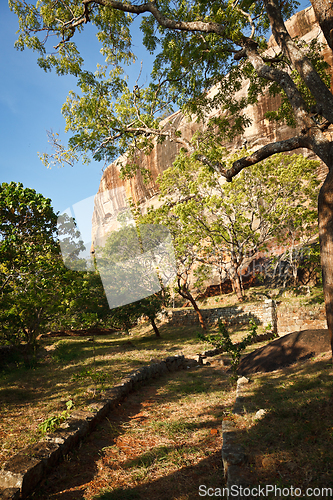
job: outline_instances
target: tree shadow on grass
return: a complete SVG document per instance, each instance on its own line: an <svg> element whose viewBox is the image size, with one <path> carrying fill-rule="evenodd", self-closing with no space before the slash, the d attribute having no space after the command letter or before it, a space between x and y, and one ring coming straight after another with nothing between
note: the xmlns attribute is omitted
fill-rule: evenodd
<svg viewBox="0 0 333 500"><path fill-rule="evenodd" d="M333 436L333 395L332 362L311 360L269 373L255 374L253 378L253 395L243 397L245 413L254 414L261 408L267 411L262 419L255 421L253 426L249 429L238 432L238 440L243 445L248 456L248 463L246 469L248 473L248 480L257 484L269 484L287 487L301 488L303 493L309 488L333 488L333 450L332 446Z"/></svg>
<svg viewBox="0 0 333 500"><path fill-rule="evenodd" d="M217 452L193 466L183 467L173 473L164 476L158 479L147 482L134 487L124 487L112 489L112 484L109 489L104 489L93 498L96 500L137 500L179 500L199 500L202 496L199 495L199 486L204 485L208 488L218 489L223 490L226 486L223 478L223 474L221 456L221 452ZM213 495L215 499L220 500L225 497Z"/></svg>
<svg viewBox="0 0 333 500"><path fill-rule="evenodd" d="M223 488L223 472L220 446L218 452L205 449L207 457L198 462L181 459L178 467L176 461L171 467L168 457L181 455L186 447L186 435L199 427L207 430L206 435L210 436L209 430L215 428L223 418L213 419L218 409L214 406L206 408L207 419L200 426L190 422L183 428L178 428L172 443L165 444L153 441L146 448L138 446L134 453L129 453L121 463L117 462L119 455L112 456L112 448L116 445L132 446L133 439L126 442L126 429L132 419L146 418L147 431L150 425L150 418L146 414L149 410L149 402L158 400L158 404L168 404L168 402L177 401L182 397L180 389L184 380L193 378L194 390L198 379L205 377L204 372L205 368L200 368L198 372L183 371L152 381L140 390L130 395L125 402L109 414L107 418L84 440L79 448L74 450L63 462L52 471L30 498L34 500L73 500L86 499L88 489L91 493L92 484L97 499L125 499L187 500L199 499L198 491L200 484L205 484L209 487ZM112 484L112 473L122 469L135 471L143 477L137 479L138 486L128 487L120 483ZM154 479L154 464L162 464L166 463L164 476ZM171 385L166 394L160 395L160 389L171 382ZM150 469L149 479L145 474ZM103 467L102 476L98 475Z"/></svg>

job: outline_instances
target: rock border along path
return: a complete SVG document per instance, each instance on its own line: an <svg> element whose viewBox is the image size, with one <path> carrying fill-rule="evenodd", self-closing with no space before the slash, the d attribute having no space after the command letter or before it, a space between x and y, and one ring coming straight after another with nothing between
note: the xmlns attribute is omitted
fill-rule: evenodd
<svg viewBox="0 0 333 500"><path fill-rule="evenodd" d="M186 368L191 365L198 363L193 359L188 359L181 355L167 357L162 361L143 366L127 375L120 384L104 392L102 400L92 403L89 408L90 411L73 411L64 425L53 433L44 437L41 441L27 447L7 461L0 473L0 500L16 500L24 498L31 493L52 467L58 463L75 447L82 438L89 434L96 425L111 411L122 402L129 393L137 389L147 380L159 377L167 373Z"/></svg>
<svg viewBox="0 0 333 500"><path fill-rule="evenodd" d="M42 440L22 450L5 463L4 467L0 472L0 500L16 500L23 499L33 491L49 470L55 466L86 436L91 432L94 428L106 415L120 404L129 393L140 388L143 383L153 378L157 378L169 372L175 371L196 365L201 360L188 359L181 355L168 357L162 361L143 366L127 375L120 384L104 392L103 399L90 404L89 411L73 411L64 425L53 433L45 436ZM226 487L230 490L232 485L245 486L242 477L242 467L246 458L242 447L234 443L236 429L233 423L225 419L222 423L222 434L223 440L222 457ZM242 377L237 380L236 398L233 413L243 413L243 386L248 383L248 378ZM215 350L219 352L209 351L203 354L209 357L219 354L221 350ZM233 496L236 500L243 497Z"/></svg>

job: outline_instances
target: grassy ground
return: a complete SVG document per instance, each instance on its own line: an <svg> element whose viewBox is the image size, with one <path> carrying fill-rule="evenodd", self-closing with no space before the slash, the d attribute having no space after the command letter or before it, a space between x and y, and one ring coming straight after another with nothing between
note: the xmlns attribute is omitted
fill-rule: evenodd
<svg viewBox="0 0 333 500"><path fill-rule="evenodd" d="M147 364L153 359L163 359L168 356L182 353L186 356L193 357L209 346L198 341L197 334L199 327L173 327L166 325L160 327L161 338L157 339L150 327L145 324L132 330L131 336L113 334L95 337L94 343L86 337L69 337L63 338L49 337L42 340L36 367L29 369L25 368L23 364L13 360L9 367L0 372L0 466L11 456L29 444L39 439L38 426L50 416L57 415L66 409L66 402L72 400L76 409L84 409L94 399L98 399L104 390L116 384L128 373L142 365Z"/></svg>
<svg viewBox="0 0 333 500"><path fill-rule="evenodd" d="M317 498L328 498L325 492L320 493L314 488L333 488L332 462L333 458L332 446L333 434L332 428L333 406L332 364L328 353L310 360L266 374L256 374L252 376L246 390L243 415L233 415L232 409L235 398L235 386L231 385L228 374L218 358L211 360L211 365L174 373L150 383L131 395L118 409L110 413L107 418L52 474L35 493L31 500L124 500L128 499L189 500L199 499L198 489L201 484L211 488L224 488L221 455L221 421L225 418L236 422L238 439L244 448L249 459L244 468L249 482L254 486L273 485L284 493L264 498L296 498L285 493L285 488L300 488L302 498L312 498L305 492L311 487ZM266 412L260 419L256 414L261 408Z"/></svg>
<svg viewBox="0 0 333 500"><path fill-rule="evenodd" d="M233 417L239 428L238 437L240 443L244 446L249 459L247 466L247 476L249 481L257 485L276 485L280 488L299 488L307 499L306 492L307 488L333 488L333 390L331 353L326 353L303 363L298 364L266 374L255 374L248 385L244 402L244 415ZM256 415L259 409L265 410L264 416L260 419ZM320 498L325 498L330 495L316 494ZM283 498L295 498L292 494L283 496ZM271 499L280 497L271 495Z"/></svg>
<svg viewBox="0 0 333 500"><path fill-rule="evenodd" d="M323 290L321 286L305 287L272 288L268 288L264 286L255 286L245 291L245 295L244 299L245 303L250 302L258 302L269 298L278 300L279 303L298 304L310 307L315 304L323 304L324 302ZM219 296L209 297L202 300L200 305L205 308L224 307L233 306L239 304L237 297L234 293L232 293Z"/></svg>
<svg viewBox="0 0 333 500"><path fill-rule="evenodd" d="M197 482L204 479L214 486L221 475L220 441L219 427L223 417L234 418L239 430L239 437L250 458L247 468L248 477L258 484L293 485L303 487L332 487L332 431L333 403L332 370L327 358L323 358L268 374L256 374L248 388L244 416L230 417L234 393L224 369L220 364L173 374L152 384L148 390L131 396L118 415L110 415L100 430L100 436L90 438L83 446L88 446L88 458L94 457L91 470L83 457L76 464L77 485L68 487L68 494L63 494L65 469L60 475L58 492L39 498L84 499L90 500L95 494L99 500L116 500L120 498L156 498L163 500L162 491L170 491L174 483L186 485L173 498L165 494L165 499L186 500L196 498ZM197 340L198 327L174 327L167 325L161 327L161 340L155 337L150 327L144 324L134 329L131 336L115 334L96 336L93 342L84 337L48 338L41 340L40 356L35 367L29 370L16 360L0 374L0 467L11 455L40 438L38 427L46 418L66 410L66 401L73 400L76 409L85 408L94 399L98 399L105 388L115 385L129 372L153 359L162 359L169 355L182 353L190 357L210 347ZM232 335L234 343L247 332L245 327ZM254 415L261 408L267 411L260 421ZM79 466L87 469L88 478L82 478ZM262 345L249 346L247 353ZM212 475L204 473L207 467L212 469ZM196 489L187 490L192 482Z"/></svg>
<svg viewBox="0 0 333 500"><path fill-rule="evenodd" d="M202 366L173 373L151 382L136 392L131 394L123 404L109 414L107 418L83 443L81 447L68 456L65 462L55 469L34 494L32 500L76 500L80 499L113 500L140 499L173 500L190 500L199 499L198 491L201 484L216 488L222 488L224 483L221 455L221 424L223 417L229 414L235 397L235 387L230 385L228 377L220 363L214 365Z"/></svg>

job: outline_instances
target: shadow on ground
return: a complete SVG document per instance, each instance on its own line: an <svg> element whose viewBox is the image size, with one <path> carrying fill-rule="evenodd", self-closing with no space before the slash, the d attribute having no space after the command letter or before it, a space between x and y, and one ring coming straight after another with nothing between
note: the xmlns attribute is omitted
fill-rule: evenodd
<svg viewBox="0 0 333 500"><path fill-rule="evenodd" d="M190 395L208 392L202 380L211 368L200 367L193 371L177 372L153 381L128 397L123 404L109 414L105 420L82 442L80 447L72 452L41 484L29 499L34 500L75 500L95 498L99 500L138 499L151 500L193 500L199 498L199 486L203 484L208 487L223 488L224 481L221 454L221 438L213 451L207 446L206 458L196 463L190 462L166 469L162 478L160 470L155 475L154 464L163 462L163 457L183 452L187 445L186 439L175 438L171 444L163 445L163 442L148 442L139 455L125 453L120 464L109 450L116 444L126 452L126 446L131 446L130 440L126 441L126 431L132 419L138 421L146 419L147 428L154 423L149 415L149 401L157 401L159 405L175 402ZM137 464L142 470L153 465L153 469L148 478L139 478L136 485L122 484L117 478L117 484L112 484L112 478L121 473L122 469L135 469ZM213 437L209 430L220 428L224 406L222 400L220 405L201 409L209 417L197 427L207 430L206 435ZM220 386L229 385L226 377L215 382ZM159 394L159 390L167 383L168 387L167 393ZM189 421L188 432L195 430L196 426ZM107 487L114 491L106 491ZM217 373L222 373L220 369Z"/></svg>

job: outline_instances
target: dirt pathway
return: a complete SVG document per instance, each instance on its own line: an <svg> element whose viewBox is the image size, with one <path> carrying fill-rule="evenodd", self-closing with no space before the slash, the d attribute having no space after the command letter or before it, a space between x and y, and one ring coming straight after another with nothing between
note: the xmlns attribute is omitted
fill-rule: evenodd
<svg viewBox="0 0 333 500"><path fill-rule="evenodd" d="M81 499L116 500L139 499L150 500L193 500L199 498L199 486L203 484L208 487L219 488L223 487L223 474L221 456L221 421L232 405L234 395L222 368L218 366L201 367L174 373L154 381L132 394L97 427L94 432L49 475L30 498L36 500L77 500Z"/></svg>

